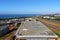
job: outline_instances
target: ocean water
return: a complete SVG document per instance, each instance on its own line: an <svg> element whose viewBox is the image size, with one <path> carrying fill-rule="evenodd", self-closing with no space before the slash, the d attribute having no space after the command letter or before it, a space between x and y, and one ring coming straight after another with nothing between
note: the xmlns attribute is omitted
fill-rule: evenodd
<svg viewBox="0 0 60 40"><path fill-rule="evenodd" d="M0 14L0 18L9 18L20 17L26 17L33 16L37 16L41 14Z"/></svg>

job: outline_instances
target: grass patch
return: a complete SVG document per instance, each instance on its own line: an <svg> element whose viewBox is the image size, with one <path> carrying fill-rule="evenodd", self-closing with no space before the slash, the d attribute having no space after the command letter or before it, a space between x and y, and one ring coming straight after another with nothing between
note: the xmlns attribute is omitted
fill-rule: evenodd
<svg viewBox="0 0 60 40"><path fill-rule="evenodd" d="M60 31L57 30L49 27L49 29L51 29L59 38L60 36Z"/></svg>
<svg viewBox="0 0 60 40"><path fill-rule="evenodd" d="M19 27L21 23L18 23L16 27Z"/></svg>
<svg viewBox="0 0 60 40"><path fill-rule="evenodd" d="M60 18L54 18L56 19L52 19L55 20L60 21Z"/></svg>

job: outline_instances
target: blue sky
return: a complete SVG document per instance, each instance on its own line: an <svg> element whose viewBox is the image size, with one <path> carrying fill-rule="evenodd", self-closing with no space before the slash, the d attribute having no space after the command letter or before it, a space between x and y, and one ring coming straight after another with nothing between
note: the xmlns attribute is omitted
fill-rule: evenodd
<svg viewBox="0 0 60 40"><path fill-rule="evenodd" d="M60 0L0 0L0 13L24 13L22 14L27 13L44 13L42 14L47 13L59 13L60 11Z"/></svg>

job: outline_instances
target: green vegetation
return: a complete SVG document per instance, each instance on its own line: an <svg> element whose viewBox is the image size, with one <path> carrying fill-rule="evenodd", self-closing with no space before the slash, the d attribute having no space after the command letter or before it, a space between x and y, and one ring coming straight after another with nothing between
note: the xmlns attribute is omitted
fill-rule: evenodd
<svg viewBox="0 0 60 40"><path fill-rule="evenodd" d="M49 27L47 28L51 29L56 35L58 35L59 38L60 36L60 31L57 30Z"/></svg>
<svg viewBox="0 0 60 40"><path fill-rule="evenodd" d="M18 27L19 27L21 23L19 23L15 26Z"/></svg>
<svg viewBox="0 0 60 40"><path fill-rule="evenodd" d="M55 18L54 20L60 21L60 18Z"/></svg>

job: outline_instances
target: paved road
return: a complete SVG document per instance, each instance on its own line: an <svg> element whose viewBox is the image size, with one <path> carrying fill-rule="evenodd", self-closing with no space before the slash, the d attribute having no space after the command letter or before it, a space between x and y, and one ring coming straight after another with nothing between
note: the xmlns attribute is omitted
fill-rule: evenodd
<svg viewBox="0 0 60 40"><path fill-rule="evenodd" d="M40 35L46 36L50 36L54 37L52 36L56 37L56 35L43 24L41 22L34 20L30 21L24 21L23 23L19 28L16 34L19 35L37 35L40 36L38 35L42 36Z"/></svg>

